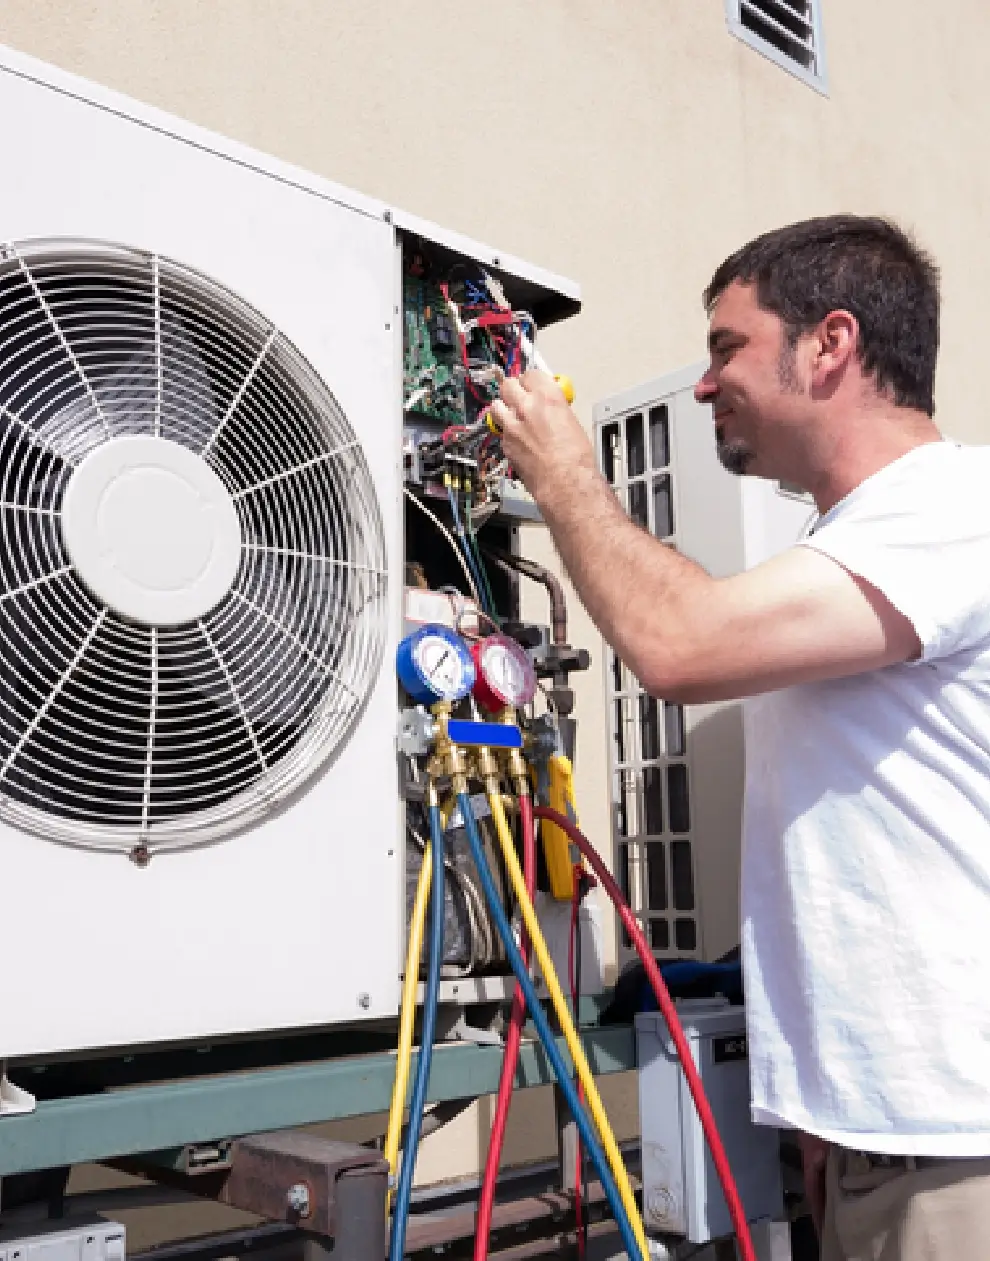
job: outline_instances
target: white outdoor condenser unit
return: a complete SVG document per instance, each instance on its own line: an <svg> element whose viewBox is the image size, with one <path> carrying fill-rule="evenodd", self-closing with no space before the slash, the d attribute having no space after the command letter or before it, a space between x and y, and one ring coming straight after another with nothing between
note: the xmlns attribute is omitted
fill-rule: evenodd
<svg viewBox="0 0 990 1261"><path fill-rule="evenodd" d="M685 706L649 698L613 652L605 651L605 682L611 720L610 766L615 871L657 955L717 958L739 943L738 888L744 767L743 706L738 702ZM600 466L634 521L720 578L749 569L796 542L815 519L815 504L804 492L769 480L731 475L718 461L710 406L697 403L693 388L707 365L700 363L616 394L595 405L594 419ZM632 957L629 942L623 939L624 961Z"/></svg>
<svg viewBox="0 0 990 1261"><path fill-rule="evenodd" d="M555 292L576 308L574 287L340 188L9 51L0 51L0 115L19 121L6 133L0 219L0 863L7 948L0 1002L0 1060L375 1019L397 1012L404 927L402 822L396 775L394 650L402 622L402 234L515 276L531 296Z"/></svg>

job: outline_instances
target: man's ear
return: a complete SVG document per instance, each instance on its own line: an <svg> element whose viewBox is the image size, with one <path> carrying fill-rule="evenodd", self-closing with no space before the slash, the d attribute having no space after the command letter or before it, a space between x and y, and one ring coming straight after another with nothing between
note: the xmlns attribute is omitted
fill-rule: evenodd
<svg viewBox="0 0 990 1261"><path fill-rule="evenodd" d="M847 310L837 309L830 312L820 323L817 330L817 347L812 368L816 384L822 384L832 379L856 356L860 332L858 320Z"/></svg>

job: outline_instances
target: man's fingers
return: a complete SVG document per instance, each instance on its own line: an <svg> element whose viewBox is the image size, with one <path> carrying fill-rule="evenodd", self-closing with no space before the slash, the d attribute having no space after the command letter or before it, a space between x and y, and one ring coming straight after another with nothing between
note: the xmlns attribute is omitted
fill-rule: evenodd
<svg viewBox="0 0 990 1261"><path fill-rule="evenodd" d="M506 421L510 421L513 417L514 413L500 398L491 403L489 413L491 419L499 431L503 431L505 427Z"/></svg>
<svg viewBox="0 0 990 1261"><path fill-rule="evenodd" d="M550 398L558 399L563 397L560 387L554 377L546 372L531 368L526 371L520 379L527 392Z"/></svg>
<svg viewBox="0 0 990 1261"><path fill-rule="evenodd" d="M517 420L525 421L537 417L541 400L566 403L566 399L554 378L541 371L530 369L520 377L504 377L500 383L500 398L491 403L490 414L492 421L500 430L504 430L507 423Z"/></svg>
<svg viewBox="0 0 990 1261"><path fill-rule="evenodd" d="M528 396L528 391L524 388L521 378L504 377L500 386L501 399L511 408L517 411L525 406Z"/></svg>

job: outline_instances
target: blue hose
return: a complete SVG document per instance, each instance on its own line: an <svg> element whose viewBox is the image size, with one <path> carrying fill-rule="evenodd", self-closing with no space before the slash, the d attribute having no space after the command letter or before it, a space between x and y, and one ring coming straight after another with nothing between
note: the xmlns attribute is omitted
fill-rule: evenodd
<svg viewBox="0 0 990 1261"><path fill-rule="evenodd" d="M621 1234L624 1246L631 1261L642 1261L640 1250L605 1155L578 1095L520 953L484 854L470 798L467 794L459 794L457 799L474 861L494 920L516 978L525 995L526 1005L578 1129L583 1143L596 1168L611 1211Z"/></svg>
<svg viewBox="0 0 990 1261"><path fill-rule="evenodd" d="M409 1119L392 1217L389 1256L395 1261L400 1261L403 1255L415 1167L431 1065L443 952L444 924L445 920L443 827L439 808L431 805L428 810L431 845L431 864L432 868L429 952L420 1044L409 1112Z"/></svg>

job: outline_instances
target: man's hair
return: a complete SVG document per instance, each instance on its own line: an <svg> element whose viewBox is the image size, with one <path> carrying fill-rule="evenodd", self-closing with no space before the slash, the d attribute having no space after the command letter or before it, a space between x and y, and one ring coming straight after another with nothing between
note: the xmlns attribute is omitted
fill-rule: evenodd
<svg viewBox="0 0 990 1261"><path fill-rule="evenodd" d="M755 285L759 306L781 317L790 346L834 309L845 309L857 318L860 329L858 356L865 373L874 377L878 391L890 395L896 405L934 413L933 390L939 338L939 274L935 262L899 227L883 218L838 215L802 221L759 236L731 255L717 268L703 296L709 314L720 295L735 281Z"/></svg>

